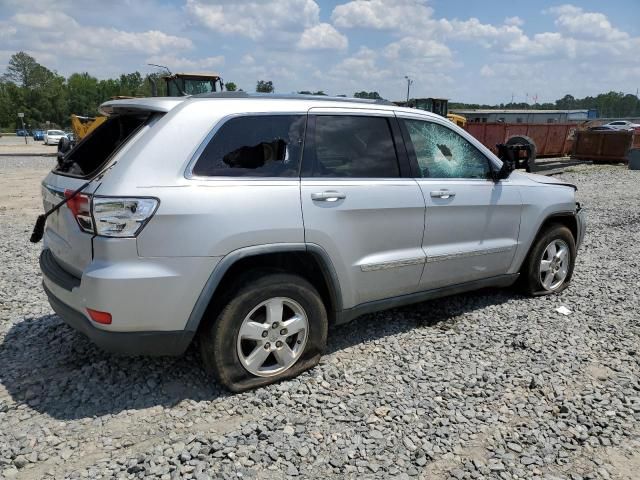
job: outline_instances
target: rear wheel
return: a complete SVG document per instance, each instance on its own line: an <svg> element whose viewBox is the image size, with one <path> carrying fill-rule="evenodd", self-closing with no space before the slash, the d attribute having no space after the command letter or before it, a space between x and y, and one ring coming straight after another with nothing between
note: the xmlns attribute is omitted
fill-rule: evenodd
<svg viewBox="0 0 640 480"><path fill-rule="evenodd" d="M560 292L566 288L570 282L572 276L576 254L575 241L571 232L567 227L559 224L552 224L543 231L535 242L525 263L523 274L524 287L527 293L534 295L540 295Z"/></svg>
<svg viewBox="0 0 640 480"><path fill-rule="evenodd" d="M226 304L217 317L208 321L203 328L200 339L201 353L205 367L224 386L232 391L237 392L265 385L293 377L317 364L325 347L328 323L325 307L316 289L301 276L280 273L261 274L249 279Z"/></svg>

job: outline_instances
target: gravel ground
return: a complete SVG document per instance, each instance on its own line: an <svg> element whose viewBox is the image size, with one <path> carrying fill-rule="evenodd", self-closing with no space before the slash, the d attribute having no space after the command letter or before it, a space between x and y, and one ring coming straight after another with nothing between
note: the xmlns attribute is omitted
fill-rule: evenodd
<svg viewBox="0 0 640 480"><path fill-rule="evenodd" d="M316 478L461 478L634 479L640 469L640 297L637 280L640 264L640 174L617 166L577 167L562 177L579 184L579 199L588 209L589 228L571 287L560 295L530 299L509 290L486 290L371 315L330 332L329 349L318 367L294 380L240 395L227 394L205 375L193 348L182 359L119 358L103 353L53 315L41 289L37 258L39 247L26 243L38 206L33 198L40 187L32 184L27 204L15 202L0 206L0 274L0 477L10 478ZM0 160L0 192L13 199L17 187L6 170L23 172L25 178L41 177L51 161ZM554 311L562 304L573 312L566 317Z"/></svg>

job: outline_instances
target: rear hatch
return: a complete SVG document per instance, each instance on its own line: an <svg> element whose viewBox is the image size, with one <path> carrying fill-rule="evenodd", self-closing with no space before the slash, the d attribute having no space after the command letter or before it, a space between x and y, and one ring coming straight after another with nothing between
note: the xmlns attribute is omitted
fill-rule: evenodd
<svg viewBox="0 0 640 480"><path fill-rule="evenodd" d="M100 173L120 160L131 146L166 112L175 106L179 102L148 102L153 99L125 100L104 103L101 110L111 117L86 137L73 149L64 156L42 182L43 205L46 212L69 194ZM92 240L94 235L89 227L91 222L83 222L83 216L90 218L90 197L100 188L101 175L83 191L83 195L65 205L48 217L42 247L50 250L59 265L74 276L80 277L92 259Z"/></svg>

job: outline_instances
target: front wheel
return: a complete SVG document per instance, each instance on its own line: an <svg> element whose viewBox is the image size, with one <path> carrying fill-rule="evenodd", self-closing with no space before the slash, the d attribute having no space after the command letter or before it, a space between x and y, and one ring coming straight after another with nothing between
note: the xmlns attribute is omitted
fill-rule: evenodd
<svg viewBox="0 0 640 480"><path fill-rule="evenodd" d="M532 295L541 295L562 292L569 284L572 276L576 254L575 240L570 230L565 226L558 224L554 224L544 229L535 242L525 263L524 273L524 285L526 292Z"/></svg>
<svg viewBox="0 0 640 480"><path fill-rule="evenodd" d="M215 319L207 319L200 336L201 353L206 370L214 375L219 382L231 391L238 392L265 385L293 377L317 364L325 348L328 323L326 310L318 292L309 282L300 276L281 273L263 274L248 278L248 282L233 296Z"/></svg>

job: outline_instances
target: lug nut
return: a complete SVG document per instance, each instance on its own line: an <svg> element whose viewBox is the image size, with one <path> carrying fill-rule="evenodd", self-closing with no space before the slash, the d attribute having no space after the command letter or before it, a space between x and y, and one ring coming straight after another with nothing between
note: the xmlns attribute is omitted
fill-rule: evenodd
<svg viewBox="0 0 640 480"><path fill-rule="evenodd" d="M301 340L296 340L298 341L295 343L300 344L303 342Z"/></svg>
<svg viewBox="0 0 640 480"><path fill-rule="evenodd" d="M272 325L272 328L275 329L278 327L278 323L276 322L275 321Z"/></svg>
<svg viewBox="0 0 640 480"><path fill-rule="evenodd" d="M286 335L288 333L287 330L288 329L283 329L280 331L280 335Z"/></svg>
<svg viewBox="0 0 640 480"><path fill-rule="evenodd" d="M268 350L268 348L269 350L271 346L269 342L268 342L264 344L264 348Z"/></svg>
<svg viewBox="0 0 640 480"><path fill-rule="evenodd" d="M278 348L282 347L283 343L281 341L277 341L276 343L276 347Z"/></svg>
<svg viewBox="0 0 640 480"><path fill-rule="evenodd" d="M262 337L264 338L268 336L268 330L267 332L266 330L262 332Z"/></svg>

